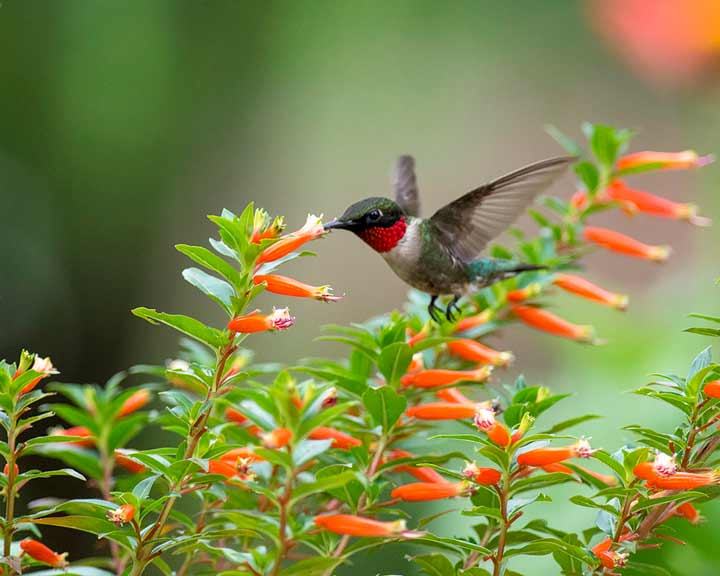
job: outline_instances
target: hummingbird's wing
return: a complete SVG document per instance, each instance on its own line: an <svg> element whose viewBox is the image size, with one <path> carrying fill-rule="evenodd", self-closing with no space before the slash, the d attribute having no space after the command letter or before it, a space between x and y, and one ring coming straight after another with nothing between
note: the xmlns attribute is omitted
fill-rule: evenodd
<svg viewBox="0 0 720 576"><path fill-rule="evenodd" d="M395 164L394 171L393 185L397 203L406 214L410 216L419 216L420 208L420 203L416 177L415 172L415 162L413 157L408 155L401 155L397 160Z"/></svg>
<svg viewBox="0 0 720 576"><path fill-rule="evenodd" d="M437 211L430 220L444 245L458 258L464 261L469 261L477 257L488 242L509 227L519 216L533 199L563 173L567 166L575 161L576 157L557 157L538 162L519 169L471 191Z"/></svg>

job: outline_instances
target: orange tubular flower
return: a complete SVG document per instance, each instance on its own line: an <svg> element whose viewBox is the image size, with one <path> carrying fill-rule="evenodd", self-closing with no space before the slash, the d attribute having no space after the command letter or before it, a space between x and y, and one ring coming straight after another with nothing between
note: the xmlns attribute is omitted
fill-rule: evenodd
<svg viewBox="0 0 720 576"><path fill-rule="evenodd" d="M284 447L289 444L289 443L292 438L292 432L286 428L277 428L269 433L261 434L261 438L265 447L272 449L279 449Z"/></svg>
<svg viewBox="0 0 720 576"><path fill-rule="evenodd" d="M65 568L68 564L66 560L67 553L59 554L55 552L40 542L32 539L26 539L20 542L20 548L29 556L38 561L55 568Z"/></svg>
<svg viewBox="0 0 720 576"><path fill-rule="evenodd" d="M331 447L347 450L354 446L359 446L363 443L358 439L330 427L317 427L309 433L308 438L315 440L333 439Z"/></svg>
<svg viewBox="0 0 720 576"><path fill-rule="evenodd" d="M92 435L91 431L87 428L83 426L76 426L64 429L59 428L52 431L52 435L72 436L81 437L91 437ZM93 446L95 443L94 439L89 438L86 440L79 440L68 442L68 444L84 447Z"/></svg>
<svg viewBox="0 0 720 576"><path fill-rule="evenodd" d="M667 260L671 249L667 246L656 246L645 244L635 239L615 231L599 227L587 226L583 233L585 240L611 251L637 258L659 262Z"/></svg>
<svg viewBox="0 0 720 576"><path fill-rule="evenodd" d="M452 483L450 482L437 483L431 482L419 482L400 486L394 489L391 493L391 497L411 502L422 501L428 501L455 497L463 494L467 492L467 485L463 482Z"/></svg>
<svg viewBox="0 0 720 576"><path fill-rule="evenodd" d="M404 520L385 522L359 516L344 514L332 514L334 515L316 516L313 522L318 526L333 533L350 536L371 537L396 537L408 534Z"/></svg>
<svg viewBox="0 0 720 576"><path fill-rule="evenodd" d="M481 325L485 324L491 320L493 313L489 308L484 310L479 314L461 319L456 325L454 329L455 333L466 331Z"/></svg>
<svg viewBox="0 0 720 576"><path fill-rule="evenodd" d="M446 388L437 391L436 396L440 399L446 402L461 404L466 404L475 405L475 402L467 397L461 392L456 388Z"/></svg>
<svg viewBox="0 0 720 576"><path fill-rule="evenodd" d="M628 299L627 295L611 292L604 289L579 276L570 274L558 273L553 280L553 284L565 291L589 300L596 302L621 310L626 310L628 303Z"/></svg>
<svg viewBox="0 0 720 576"><path fill-rule="evenodd" d="M232 464L227 461L223 460L208 460L208 474L217 474L225 476L229 478L236 476L237 472L236 467Z"/></svg>
<svg viewBox="0 0 720 576"><path fill-rule="evenodd" d="M501 472L493 468L483 467L478 467L473 461L472 463L468 463L463 471L463 476L469 480L482 485L495 485L499 483L502 477Z"/></svg>
<svg viewBox="0 0 720 576"><path fill-rule="evenodd" d="M432 369L424 370L411 374L405 374L401 379L402 386L412 386L418 388L430 388L448 385L463 381L484 382L490 376L491 372L490 367L484 366L475 370L462 371L458 370Z"/></svg>
<svg viewBox="0 0 720 576"><path fill-rule="evenodd" d="M124 524L133 520L135 513L135 506L128 504L124 504L113 510L107 512L107 519L109 520L118 526L122 526Z"/></svg>
<svg viewBox="0 0 720 576"><path fill-rule="evenodd" d="M248 418L237 410L232 408L227 408L225 412L225 416L226 420L239 424L245 424L248 420Z"/></svg>
<svg viewBox="0 0 720 576"><path fill-rule="evenodd" d="M265 461L263 457L257 454L249 448L235 448L237 449L232 449L221 456L221 459L226 461L235 462L239 459L245 460L251 463Z"/></svg>
<svg viewBox="0 0 720 576"><path fill-rule="evenodd" d="M644 191L630 188L623 181L615 180L608 187L606 193L609 199L626 204L632 205L632 210L660 217L681 220L686 220L695 225L702 226L707 226L711 224L711 220L697 215L697 206L686 203L678 203L652 194Z"/></svg>
<svg viewBox="0 0 720 576"><path fill-rule="evenodd" d="M408 328L409 336L407 343L411 347L423 340L430 334L430 326L427 322L417 334L412 334Z"/></svg>
<svg viewBox="0 0 720 576"><path fill-rule="evenodd" d="M432 483L444 483L448 481L434 469L427 467L420 467L404 464L396 467L392 470L399 472L404 472L414 477L421 482ZM403 450L396 449L391 451L389 456L389 460L404 458L411 458L412 454Z"/></svg>
<svg viewBox="0 0 720 576"><path fill-rule="evenodd" d="M127 457L133 452L118 449L115 451L114 456L115 463L125 468L128 472L135 473L141 473L147 470L145 466Z"/></svg>
<svg viewBox="0 0 720 576"><path fill-rule="evenodd" d="M699 512L691 502L685 502L676 508L675 515L682 517L686 519L692 524L698 524L702 522L702 518Z"/></svg>
<svg viewBox="0 0 720 576"><path fill-rule="evenodd" d="M41 375L37 377L30 382L20 391L19 395L23 395L33 390L41 380L50 375L59 373L53 365L49 357L44 358L37 356L35 356L32 368L33 371L41 373ZM19 376L18 372L15 376Z"/></svg>
<svg viewBox="0 0 720 576"><path fill-rule="evenodd" d="M477 404L460 404L453 402L431 402L433 403L422 404L408 408L405 413L407 417L412 417L423 420L451 420L471 418L475 415Z"/></svg>
<svg viewBox="0 0 720 576"><path fill-rule="evenodd" d="M487 434L489 439L495 444L502 447L508 446L511 442L511 437L510 432L505 425L497 421L495 417L495 412L491 409L482 407L477 409L474 418L474 422L477 428Z"/></svg>
<svg viewBox="0 0 720 576"><path fill-rule="evenodd" d="M542 290L542 285L538 283L532 283L525 287L520 289L513 290L507 293L506 298L509 302L521 302L531 298L539 294Z"/></svg>
<svg viewBox="0 0 720 576"><path fill-rule="evenodd" d="M468 361L505 367L509 365L514 359L512 352L500 352L471 339L460 339L447 343L448 350L453 354Z"/></svg>
<svg viewBox="0 0 720 576"><path fill-rule="evenodd" d="M256 310L250 313L236 317L228 323L228 329L233 332L240 333L253 333L267 331L283 330L289 328L294 324L295 318L290 316L287 308L279 309L274 308L272 314L266 315L260 314L260 310Z"/></svg>
<svg viewBox="0 0 720 576"><path fill-rule="evenodd" d="M608 486L614 486L618 484L618 480L615 476L603 474L597 472L586 468L582 466L576 466L585 472Z"/></svg>
<svg viewBox="0 0 720 576"><path fill-rule="evenodd" d="M617 162L617 171L625 171L637 169L670 170L677 170L702 167L713 162L714 158L712 155L700 156L694 151L690 150L673 153L664 152L643 151L627 155L621 158Z"/></svg>
<svg viewBox="0 0 720 576"><path fill-rule="evenodd" d="M571 206L576 210L581 210L585 208L587 204L588 196L586 192L582 191L577 191L579 192L574 193L570 201Z"/></svg>
<svg viewBox="0 0 720 576"><path fill-rule="evenodd" d="M581 342L586 342L591 343L594 339L592 326L573 324L546 310L534 307L522 305L513 305L512 310L516 317L529 326L538 330L561 337Z"/></svg>
<svg viewBox="0 0 720 576"><path fill-rule="evenodd" d="M628 554L615 552L610 550L614 543L612 539L606 537L606 539L595 545L591 550L605 568L615 568L624 566L627 562ZM620 541L626 540L626 536L621 536Z"/></svg>
<svg viewBox="0 0 720 576"><path fill-rule="evenodd" d="M3 469L3 474L4 476L8 476L9 470L9 465L6 463ZM15 475L19 475L19 468L17 464L17 462L14 466Z"/></svg>
<svg viewBox="0 0 720 576"><path fill-rule="evenodd" d="M321 218L313 215L309 215L305 224L301 229L285 236L264 250L259 256L257 260L258 265L277 260L291 253L298 249L306 243L319 237L325 233L322 223Z"/></svg>
<svg viewBox="0 0 720 576"><path fill-rule="evenodd" d="M718 476L714 473L675 472L675 474L664 476L658 476L647 481L647 486L666 490L690 490L719 483L718 482Z"/></svg>
<svg viewBox="0 0 720 576"><path fill-rule="evenodd" d="M552 447L540 448L528 451L518 455L517 460L518 464L522 465L542 467L561 462L573 458L589 458L593 452L589 444L586 440L580 440L571 445L563 447Z"/></svg>
<svg viewBox="0 0 720 576"><path fill-rule="evenodd" d="M570 475L574 474L573 470L561 463L557 462L541 466L539 467L544 471L550 473L562 473Z"/></svg>
<svg viewBox="0 0 720 576"><path fill-rule="evenodd" d="M145 389L142 389L137 391L125 400L118 413L118 418L121 418L130 414L138 410L147 404L151 398L151 394L149 390Z"/></svg>
<svg viewBox="0 0 720 576"><path fill-rule="evenodd" d="M713 381L706 383L703 389L703 392L706 397L713 398L720 398L720 380L713 380Z"/></svg>
<svg viewBox="0 0 720 576"><path fill-rule="evenodd" d="M331 287L327 285L321 286L315 286L309 285L289 277L273 274L266 275L257 275L253 277L253 283L257 285L262 283L266 283L266 290L272 293L287 296L305 298L310 298L326 302L334 302L343 298L340 296L333 296Z"/></svg>
<svg viewBox="0 0 720 576"><path fill-rule="evenodd" d="M667 455L661 452L657 452L653 462L645 462L637 464L632 471L636 477L644 480L651 481L660 476L671 476L677 472L677 467L674 456Z"/></svg>

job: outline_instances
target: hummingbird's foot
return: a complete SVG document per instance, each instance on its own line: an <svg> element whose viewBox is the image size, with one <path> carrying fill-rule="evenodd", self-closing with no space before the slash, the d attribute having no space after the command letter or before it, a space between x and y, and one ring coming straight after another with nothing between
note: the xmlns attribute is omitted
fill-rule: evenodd
<svg viewBox="0 0 720 576"><path fill-rule="evenodd" d="M432 295L430 302L428 306L428 312L430 316L436 323L440 324L441 320L440 320L443 310L435 304L438 298L438 295Z"/></svg>
<svg viewBox="0 0 720 576"><path fill-rule="evenodd" d="M454 295L453 299L448 305L445 312L445 316L449 322L455 322L455 315L453 312L453 307L457 312L459 314L463 313L461 309L457 303L461 297L460 295Z"/></svg>

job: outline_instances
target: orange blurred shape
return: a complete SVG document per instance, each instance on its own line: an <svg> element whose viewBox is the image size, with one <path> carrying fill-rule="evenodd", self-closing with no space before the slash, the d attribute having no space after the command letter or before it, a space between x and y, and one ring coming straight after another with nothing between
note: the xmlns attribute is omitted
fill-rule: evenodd
<svg viewBox="0 0 720 576"><path fill-rule="evenodd" d="M720 2L716 0L588 0L590 24L637 74L648 80L666 84L691 84L720 69L716 66L720 61Z"/></svg>

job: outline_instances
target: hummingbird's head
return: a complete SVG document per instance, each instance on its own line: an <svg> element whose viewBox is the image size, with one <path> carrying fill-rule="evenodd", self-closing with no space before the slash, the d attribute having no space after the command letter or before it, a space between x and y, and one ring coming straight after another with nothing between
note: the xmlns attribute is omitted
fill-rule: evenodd
<svg viewBox="0 0 720 576"><path fill-rule="evenodd" d="M390 199L379 197L371 197L353 204L347 208L341 217L324 225L326 230L337 229L349 230L357 235L378 252L387 252L393 249L405 234L407 227L407 219L405 214L397 203Z"/></svg>

